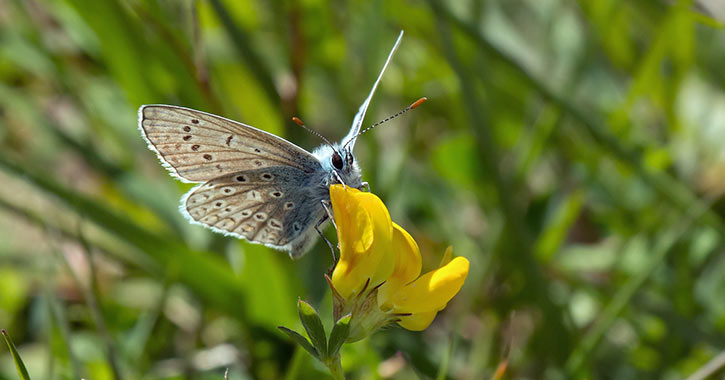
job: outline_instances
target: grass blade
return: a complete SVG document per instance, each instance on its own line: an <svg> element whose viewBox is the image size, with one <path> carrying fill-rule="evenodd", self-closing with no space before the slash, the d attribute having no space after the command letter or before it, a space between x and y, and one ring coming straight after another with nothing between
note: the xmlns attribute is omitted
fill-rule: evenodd
<svg viewBox="0 0 725 380"><path fill-rule="evenodd" d="M636 293L646 282L654 271L665 262L665 258L679 240L688 233L693 226L694 221L710 208L708 204L694 209L678 224L671 229L664 231L652 250L648 263L642 270L631 278L614 296L604 309L600 317L593 326L581 340L568 359L565 367L568 374L573 376L579 373L586 362L605 334L615 322L617 318L630 302Z"/></svg>
<svg viewBox="0 0 725 380"><path fill-rule="evenodd" d="M653 172L647 169L638 154L606 131L606 128L586 115L562 96L556 93L532 74L521 64L498 48L479 32L476 27L456 17L447 7L443 6L436 0L428 1L434 10L472 40L485 52L517 72L524 81L544 98L570 117L593 138L596 143L620 162L633 169L641 179L681 211L686 211L694 205L702 206L702 202L696 195L678 180L663 172ZM725 223L713 210L707 210L700 218L703 222L718 230L721 234L725 234ZM479 70L480 75L488 74Z"/></svg>
<svg viewBox="0 0 725 380"><path fill-rule="evenodd" d="M533 249L525 220L524 211L516 201L515 186L507 175L503 173L499 164L501 157L498 146L496 144L486 112L482 107L486 104L481 101L471 79L471 75L459 58L453 44L452 32L447 20L440 12L441 6L438 0L428 0L429 4L436 14L439 33L441 37L443 53L459 80L464 101L463 105L472 133L475 138L479 153L481 177L485 179L485 172L489 172L505 219L505 228L500 238L510 247L503 248L516 258L522 269L511 267L510 260L498 260L504 265L509 265L508 270L512 272L520 270L528 279L526 288L520 294L529 294L542 308L547 329L541 329L545 341L559 341L558 345L547 353L560 360L564 359L571 341L570 334L562 323L563 310L552 301L545 292L549 287L548 281L537 264L533 254Z"/></svg>
<svg viewBox="0 0 725 380"><path fill-rule="evenodd" d="M174 275L174 279L187 285L198 294L208 300L215 307L242 321L249 321L244 306L245 295L241 284L224 260L210 253L204 254L191 250L172 235L147 231L126 217L102 203L72 190L34 169L29 168L6 155L0 155L0 166L21 177L41 190L54 195L66 202L68 206L80 215L142 250L152 259L153 265L143 269L152 271L158 268L164 268ZM214 278L214 286L209 286L209 278Z"/></svg>
<svg viewBox="0 0 725 380"><path fill-rule="evenodd" d="M271 103L280 108L280 98L276 88L271 74L262 61L262 60L251 46L247 38L247 35L232 18L225 6L218 0L211 0L210 4L230 38L234 46L240 55L254 75L254 77L258 79L261 86L266 93Z"/></svg>
<svg viewBox="0 0 725 380"><path fill-rule="evenodd" d="M21 380L30 380L30 377L24 364L17 351L15 346L6 330L2 328L1 332L10 350L12 356L15 363L18 374Z"/></svg>

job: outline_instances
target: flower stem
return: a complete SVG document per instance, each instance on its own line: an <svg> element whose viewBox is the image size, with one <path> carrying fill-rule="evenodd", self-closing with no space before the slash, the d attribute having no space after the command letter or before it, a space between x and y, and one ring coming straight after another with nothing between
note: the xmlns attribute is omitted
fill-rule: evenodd
<svg viewBox="0 0 725 380"><path fill-rule="evenodd" d="M334 380L345 380L344 373L341 366L341 358L339 352L334 356L324 361L324 363L328 368Z"/></svg>

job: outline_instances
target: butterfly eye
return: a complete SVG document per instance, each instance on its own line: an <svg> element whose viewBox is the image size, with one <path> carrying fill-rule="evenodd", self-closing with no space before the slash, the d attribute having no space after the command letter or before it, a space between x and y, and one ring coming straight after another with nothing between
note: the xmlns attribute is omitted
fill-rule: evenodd
<svg viewBox="0 0 725 380"><path fill-rule="evenodd" d="M331 158L332 164L337 170L341 170L343 167L343 161L341 156L337 152L333 152L332 159Z"/></svg>

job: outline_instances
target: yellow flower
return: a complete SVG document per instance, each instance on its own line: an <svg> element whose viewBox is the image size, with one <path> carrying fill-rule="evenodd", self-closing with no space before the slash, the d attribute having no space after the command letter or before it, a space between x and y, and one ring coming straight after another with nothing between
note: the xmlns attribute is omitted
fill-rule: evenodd
<svg viewBox="0 0 725 380"><path fill-rule="evenodd" d="M468 273L469 261L462 256L452 260L450 247L446 252L439 268L420 276L422 263L419 248L411 236L402 228L391 221L389 213L380 199L375 195L339 185L331 185L330 191L340 250L340 258L332 274L331 284L335 298L335 319L352 312L350 341L361 339L376 329L392 322L396 322L406 329L417 331L425 329L460 289Z"/></svg>
<svg viewBox="0 0 725 380"><path fill-rule="evenodd" d="M392 253L391 245L393 234L392 223L388 211L378 197L373 194L334 184L330 189L333 212L335 219L340 247L340 258L332 275L332 280L338 292L345 298L349 297L360 292L368 280L374 284L382 282L392 273L395 257Z"/></svg>

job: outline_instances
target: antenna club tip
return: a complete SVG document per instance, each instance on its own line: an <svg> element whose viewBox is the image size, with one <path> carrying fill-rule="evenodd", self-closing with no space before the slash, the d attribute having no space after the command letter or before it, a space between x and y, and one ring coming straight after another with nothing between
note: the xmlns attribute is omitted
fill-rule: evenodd
<svg viewBox="0 0 725 380"><path fill-rule="evenodd" d="M305 125L304 124L301 119L300 119L297 117L292 117L292 121L301 126Z"/></svg>
<svg viewBox="0 0 725 380"><path fill-rule="evenodd" d="M423 97L419 99L412 104L411 103L410 109L413 109L417 107L426 101L427 101L427 97Z"/></svg>

